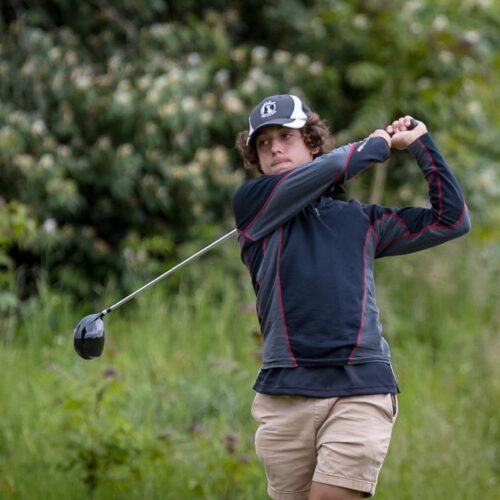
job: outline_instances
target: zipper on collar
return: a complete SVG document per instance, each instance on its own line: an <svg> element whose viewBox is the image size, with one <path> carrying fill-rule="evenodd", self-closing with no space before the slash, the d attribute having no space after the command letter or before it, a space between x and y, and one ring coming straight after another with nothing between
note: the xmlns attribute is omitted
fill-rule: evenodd
<svg viewBox="0 0 500 500"><path fill-rule="evenodd" d="M317 202L311 202L310 201L309 206L313 211L314 215L319 218L321 217L321 215L316 205L317 205Z"/></svg>

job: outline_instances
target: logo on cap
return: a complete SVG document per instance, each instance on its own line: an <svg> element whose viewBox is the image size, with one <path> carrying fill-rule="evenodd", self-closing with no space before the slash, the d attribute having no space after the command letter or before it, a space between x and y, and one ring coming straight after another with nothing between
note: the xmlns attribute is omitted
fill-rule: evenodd
<svg viewBox="0 0 500 500"><path fill-rule="evenodd" d="M275 114L277 110L276 107L276 102L274 101L266 101L262 106L260 112L262 118L265 118L271 116Z"/></svg>

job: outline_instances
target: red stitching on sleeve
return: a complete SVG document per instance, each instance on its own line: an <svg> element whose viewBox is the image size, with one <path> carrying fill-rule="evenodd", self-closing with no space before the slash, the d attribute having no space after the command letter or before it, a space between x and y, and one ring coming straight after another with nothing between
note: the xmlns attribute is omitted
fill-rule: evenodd
<svg viewBox="0 0 500 500"><path fill-rule="evenodd" d="M425 153L428 159L431 164L432 180L433 182L436 177L438 188L438 218L441 218L442 210L442 187L441 178L439 174L439 171L429 150L422 140L423 139L418 140L420 146L423 148ZM431 179L429 179L429 184L431 184Z"/></svg>
<svg viewBox="0 0 500 500"><path fill-rule="evenodd" d="M251 238L247 236L246 232L248 232L262 214L265 209L269 204L273 196L278 188L285 179L291 174L293 170L288 171L278 182L271 192L261 208L252 221L248 225L245 229L241 231L244 235L253 241L256 241Z"/></svg>
<svg viewBox="0 0 500 500"><path fill-rule="evenodd" d="M456 228L464 219L467 208L465 202L463 205L462 211L457 221L450 225L446 225L439 223L434 223L424 226L420 231L411 233L408 228L404 220L395 213L386 214L373 222L373 226L377 223L381 222L385 217L394 217L400 224L404 226L405 234L394 238L382 246L377 246L377 253L381 252L394 242L417 237L426 232L432 229L443 230L451 230Z"/></svg>
<svg viewBox="0 0 500 500"><path fill-rule="evenodd" d="M347 156L341 171L333 180L332 183L344 175L347 169L353 153L355 148L355 146L359 143L353 143L350 148Z"/></svg>

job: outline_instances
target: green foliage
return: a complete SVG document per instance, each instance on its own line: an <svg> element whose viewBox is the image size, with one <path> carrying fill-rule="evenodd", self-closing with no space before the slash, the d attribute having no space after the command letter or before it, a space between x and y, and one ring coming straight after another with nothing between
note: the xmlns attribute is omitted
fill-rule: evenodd
<svg viewBox="0 0 500 500"><path fill-rule="evenodd" d="M235 132L246 127L248 110L265 95L290 91L303 97L330 123L338 144L362 137L403 113L425 120L464 186L475 229L467 241L380 264L377 290L402 392L400 415L377 497L402 499L489 498L498 490L498 382L499 178L498 172L500 1L273 0L185 1L50 0L2 4L0 23L0 359L3 377L0 387L0 498L166 498L265 498L265 480L253 448L249 389L261 360L251 288L234 246L227 244L106 319L107 343L104 357L88 364L75 357L68 337L77 319L87 313L97 295L101 307L216 238L231 226L230 199L233 188L245 178L233 147ZM377 188L384 204L422 204L426 185L406 155L393 154L384 183ZM350 184L350 194L368 199L376 181L367 173Z"/></svg>
<svg viewBox="0 0 500 500"><path fill-rule="evenodd" d="M23 305L19 334L8 342L0 341L0 362L3 374L0 386L0 497L20 500L29 498L116 499L261 499L266 497L265 473L254 451L253 438L256 426L250 415L252 396L251 385L260 366L261 341L255 330L257 326L252 288L242 265L227 273L227 263L237 262L237 246L228 244L224 258L199 260L197 272L186 267L176 293L163 287L150 290L104 319L107 339L103 357L89 362L77 358L71 343L71 329L85 310L77 310L56 292L43 287L41 297ZM383 315L384 332L391 345L394 367L401 390L400 409L389 453L380 476L377 499L422 499L437 500L451 496L458 499L493 498L498 488L498 447L497 402L500 395L498 326L498 266L481 250L480 263L474 247L456 244L448 252L433 250L402 258L383 259L378 265L378 297Z"/></svg>
<svg viewBox="0 0 500 500"><path fill-rule="evenodd" d="M0 196L0 324L5 330L9 330L8 321L3 322L3 318L9 318L15 309L18 303L18 298L15 292L15 265L8 252L10 246L14 243L23 250L32 244L36 230L35 222L29 215L29 210L27 206L20 203L16 200L6 203Z"/></svg>
<svg viewBox="0 0 500 500"><path fill-rule="evenodd" d="M179 59L178 52L184 44L217 50L220 36L204 28L176 33L170 25L153 25L142 31L137 44L138 55L131 61L118 51L104 64L94 63L89 51L81 51L77 36L66 28L50 32L14 25L12 37L4 50L15 67L7 69L21 74L21 81L5 80L4 95L11 104L2 106L0 117L1 168L5 172L1 187L5 197L31 206L31 218L39 229L32 243L27 249L44 259L51 277L63 287L86 297L94 286L104 283L110 274L124 278L126 264L130 270L138 269L147 258L139 258L138 253L164 260L175 255L175 245L208 224L221 222L227 217L229 195L241 177L230 170L230 150L222 145L213 146L210 128L215 119L219 96L207 91L212 74L210 60L204 61L196 52ZM146 242L138 252L137 240ZM16 37L22 39L20 52L18 43Z"/></svg>
<svg viewBox="0 0 500 500"><path fill-rule="evenodd" d="M140 3L95 0L78 4L64 0L51 0L42 6L17 4L17 11L5 11L0 40L0 195L4 205L24 206L30 237L21 243L13 237L2 243L7 283L12 281L12 269L29 268L20 287L44 267L50 281L82 298L102 292L104 283L113 277L124 290L176 257L177 245L200 234L209 226L216 235L231 224L229 205L232 190L244 178L233 145L234 133L245 127L248 109L266 93L294 92L305 97L319 113L330 121L339 143L361 137L404 112L413 114L427 122L465 186L470 206L486 225L498 221L497 135L499 122L495 107L498 96L499 0L488 2L439 0L388 3L381 0L340 2L329 0L272 2L246 1L170 2L151 0ZM418 176L405 157L396 155L385 186L384 201L395 204L419 202ZM370 174L353 183L352 194L366 198L372 187Z"/></svg>

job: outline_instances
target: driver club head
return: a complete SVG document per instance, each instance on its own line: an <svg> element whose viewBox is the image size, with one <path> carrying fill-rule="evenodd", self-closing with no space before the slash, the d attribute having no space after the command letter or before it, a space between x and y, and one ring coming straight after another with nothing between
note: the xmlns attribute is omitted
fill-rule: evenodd
<svg viewBox="0 0 500 500"><path fill-rule="evenodd" d="M105 339L103 317L130 300L144 290L149 287L168 276L178 269L184 266L237 233L237 229L233 228L230 232L219 238L176 265L109 307L99 313L95 313L84 317L77 325L74 331L74 347L78 355L84 359L89 360L101 356L104 346Z"/></svg>
<svg viewBox="0 0 500 500"><path fill-rule="evenodd" d="M102 320L102 314L96 313L84 317L77 325L74 331L74 347L79 356L86 360L89 360L101 356L103 351L105 338L104 329L104 324Z"/></svg>

